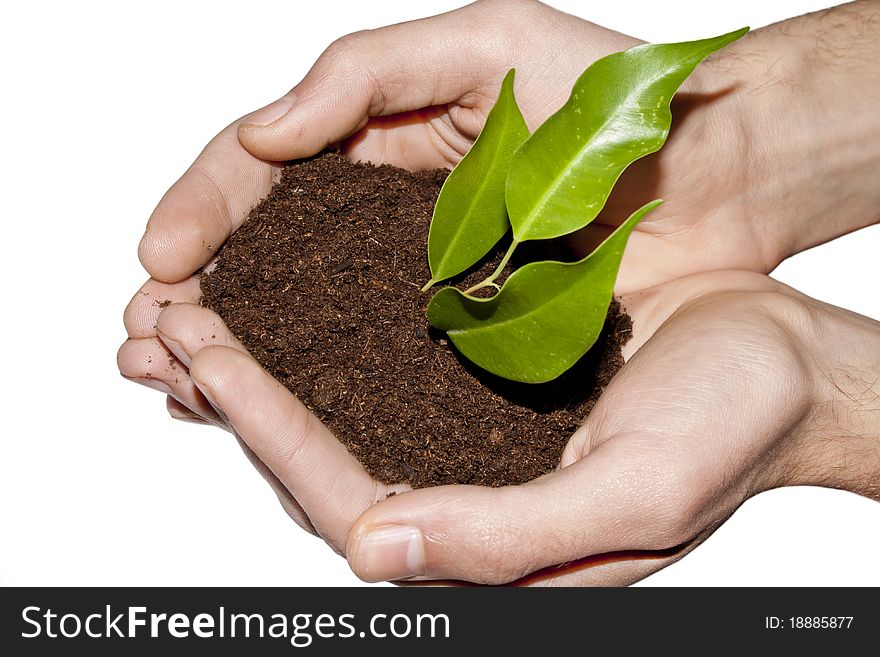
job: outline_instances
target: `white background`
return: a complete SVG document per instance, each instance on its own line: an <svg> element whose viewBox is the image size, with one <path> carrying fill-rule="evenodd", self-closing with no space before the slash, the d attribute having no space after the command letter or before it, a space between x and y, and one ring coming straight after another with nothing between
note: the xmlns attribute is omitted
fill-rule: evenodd
<svg viewBox="0 0 880 657"><path fill-rule="evenodd" d="M344 33L454 9L455 1L279 2L230 2L71 3L19 2L6 6L0 31L3 219L0 248L2 274L3 416L0 466L0 584L209 585L350 585L359 583L342 560L290 522L230 436L215 429L174 422L166 416L163 396L124 381L116 371L115 353L124 336L120 313L145 276L136 258L136 245L154 204L211 137L233 119L281 95L297 81L329 42ZM845 493L818 489L786 489L753 498L697 552L645 582L657 585L880 585L880 504ZM753 28L825 5L825 0L705 2L559 1L557 7L653 42L697 38L750 24ZM791 259L775 276L816 297L880 319L880 299L876 291L880 230L876 227Z"/></svg>

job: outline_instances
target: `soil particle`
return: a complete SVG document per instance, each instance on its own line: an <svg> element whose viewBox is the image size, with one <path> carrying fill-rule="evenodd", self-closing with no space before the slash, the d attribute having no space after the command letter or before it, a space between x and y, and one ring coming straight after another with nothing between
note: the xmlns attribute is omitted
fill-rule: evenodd
<svg viewBox="0 0 880 657"><path fill-rule="evenodd" d="M623 363L620 350L632 334L629 316L613 301L604 332L594 348L574 368L555 381L539 385L512 383L481 371L457 354L449 340L428 325L424 312L432 291L422 294L418 291L430 277L426 257L426 241L433 205L447 171L412 173L392 167L354 164L334 152L286 166L279 182L220 250L215 270L201 276L202 304L217 311L254 357L322 420L374 477L389 483L406 481L417 487L454 483L496 486L526 482L557 467L565 443L592 408L602 390ZM501 252L495 252L463 281L480 281ZM552 257L565 257L558 242L550 245Z"/></svg>

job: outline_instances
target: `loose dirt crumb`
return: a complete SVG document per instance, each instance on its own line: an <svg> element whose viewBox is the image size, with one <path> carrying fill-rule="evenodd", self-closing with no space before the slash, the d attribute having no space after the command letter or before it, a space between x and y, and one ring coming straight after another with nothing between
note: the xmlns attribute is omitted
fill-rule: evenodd
<svg viewBox="0 0 880 657"><path fill-rule="evenodd" d="M433 207L446 171L412 173L391 167L354 164L334 153L286 166L279 182L219 252L216 269L201 278L204 305L216 311L260 363L308 406L376 478L389 483L407 481L417 487L453 483L496 486L526 482L557 467L565 443L594 405L600 393L623 362L619 349L631 336L631 321L615 301L605 330L595 348L576 367L554 382L540 385L515 384L484 373L460 358L444 337L429 327L424 310L431 295L418 292L428 277L426 238Z"/></svg>

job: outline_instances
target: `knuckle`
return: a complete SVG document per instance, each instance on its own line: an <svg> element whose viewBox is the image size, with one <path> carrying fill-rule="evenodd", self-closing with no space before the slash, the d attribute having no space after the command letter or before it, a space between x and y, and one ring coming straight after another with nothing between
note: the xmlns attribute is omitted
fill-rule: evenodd
<svg viewBox="0 0 880 657"><path fill-rule="evenodd" d="M495 15L498 11L509 12L522 16L523 12L533 11L542 7L542 3L537 0L478 0L475 4L476 7L483 9Z"/></svg>
<svg viewBox="0 0 880 657"><path fill-rule="evenodd" d="M225 235L232 231L232 219L227 201L227 195L223 186L218 179L217 171L212 167L197 162L189 169L188 176L191 193L200 198L206 207L210 207L214 217ZM204 238L211 237L204 234L206 225L212 225L199 222L193 226Z"/></svg>
<svg viewBox="0 0 880 657"><path fill-rule="evenodd" d="M210 345L201 349L193 355L189 369L190 375L196 382L207 383L216 390L228 387L229 377L223 366L223 357L229 348L218 345Z"/></svg>
<svg viewBox="0 0 880 657"><path fill-rule="evenodd" d="M474 5L481 34L477 46L484 57L495 57L493 63L497 66L507 66L523 42L523 30L544 32L553 25L553 16L557 11L536 0L481 0Z"/></svg>
<svg viewBox="0 0 880 657"><path fill-rule="evenodd" d="M378 72L377 58L387 58L396 46L394 41L383 43L380 29L355 32L344 36L331 43L323 53L316 68L316 76L332 88L342 89L338 85L344 85L346 93L350 93L355 89L355 95L369 100L367 111L373 115L382 113L385 102L383 95L387 83Z"/></svg>
<svg viewBox="0 0 880 657"><path fill-rule="evenodd" d="M274 427L273 433L279 437L275 449L275 461L283 473L297 469L303 477L309 464L307 453L312 443L309 436L315 431L314 416L304 406L296 404L281 418L281 426Z"/></svg>
<svg viewBox="0 0 880 657"><path fill-rule="evenodd" d="M223 355L227 348L218 345L209 345L199 350L193 359L191 370L201 372L205 370L215 369L218 361Z"/></svg>
<svg viewBox="0 0 880 657"><path fill-rule="evenodd" d="M362 59L369 42L371 30L362 30L345 35L332 42L324 51L322 58L325 62L335 66L344 65L349 63L353 64Z"/></svg>

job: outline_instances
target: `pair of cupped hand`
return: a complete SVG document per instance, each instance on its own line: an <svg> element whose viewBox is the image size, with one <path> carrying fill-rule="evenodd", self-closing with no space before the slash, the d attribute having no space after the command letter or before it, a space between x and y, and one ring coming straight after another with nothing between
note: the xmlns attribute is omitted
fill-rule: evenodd
<svg viewBox="0 0 880 657"><path fill-rule="evenodd" d="M437 17L348 36L329 46L302 82L281 99L233 123L214 139L156 207L139 248L140 259L151 276L125 310L128 339L118 352L122 375L166 394L169 413L176 419L215 424L233 433L293 520L347 558L355 573L366 580L445 579L485 583L622 584L633 582L682 557L707 537L749 497L777 486L812 483L870 492L871 473L843 473L835 467L836 447L819 438L829 417L815 409L839 403L848 382L835 380L835 363L861 363L864 350L851 345L878 341L875 322L808 298L764 275L790 254L836 235L806 234L795 218L799 206L787 207L771 191L772 154L754 152L745 121L759 119L741 76L719 56L703 64L676 98L674 131L663 151L629 168L599 219L574 238L593 245L644 202L659 197L667 202L638 226L628 245L616 291L634 321L634 337L625 349L626 363L581 428L570 438L558 470L525 485L494 489L457 485L411 491L375 481L315 417L252 359L213 312L199 306L199 283L196 275L275 181L283 161L309 156L337 143L350 158L417 169L454 165L476 137L508 68L517 68L516 97L532 130L564 102L575 78L596 58L637 44L636 40L532 2L482 2ZM758 33L733 46L741 53L755 47L769 52L776 35Z"/></svg>

